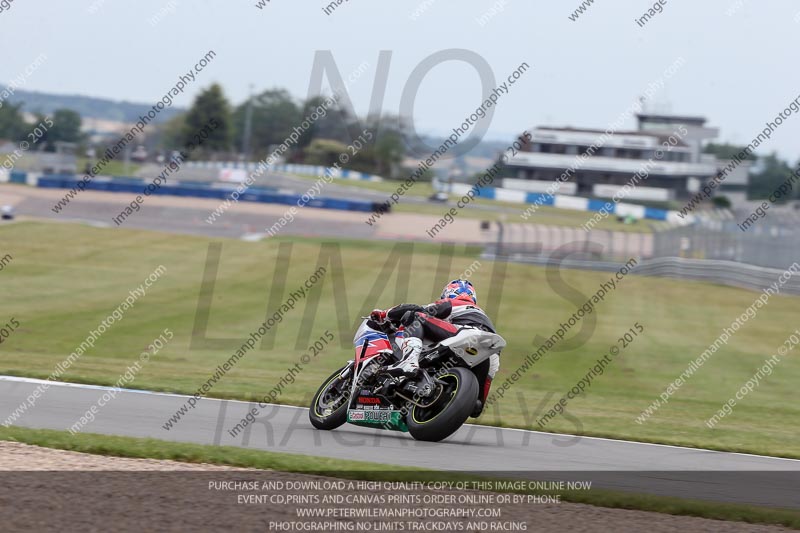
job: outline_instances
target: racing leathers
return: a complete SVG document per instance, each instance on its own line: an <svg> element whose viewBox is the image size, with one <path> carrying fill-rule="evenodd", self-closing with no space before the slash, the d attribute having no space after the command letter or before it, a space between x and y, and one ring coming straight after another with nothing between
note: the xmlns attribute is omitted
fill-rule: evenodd
<svg viewBox="0 0 800 533"><path fill-rule="evenodd" d="M389 372L395 375L413 374L418 368L418 358L423 346L423 340L438 343L457 334L462 328L474 328L489 332L496 333L493 323L483 310L469 299L456 298L439 300L426 306L411 304L401 304L386 311L384 317L399 327L395 335L395 340L403 355L403 360L389 368ZM472 368L480 387L479 401L472 416L477 417L481 413L490 389L492 381L499 368L499 354L492 354L488 359ZM381 312L376 310L379 315L374 317L379 319Z"/></svg>

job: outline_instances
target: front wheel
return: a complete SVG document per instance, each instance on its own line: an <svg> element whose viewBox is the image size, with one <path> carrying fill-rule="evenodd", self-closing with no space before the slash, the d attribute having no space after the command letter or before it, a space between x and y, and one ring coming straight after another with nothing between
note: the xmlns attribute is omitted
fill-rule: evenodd
<svg viewBox="0 0 800 533"><path fill-rule="evenodd" d="M353 373L351 368L346 377L342 378L341 374L349 367L343 367L327 378L323 384L316 393L309 408L309 420L315 428L323 430L332 430L344 424L347 420L347 414Z"/></svg>
<svg viewBox="0 0 800 533"><path fill-rule="evenodd" d="M469 369L457 367L438 377L444 384L438 398L431 406L424 408L414 405L407 415L406 420L409 432L417 440L437 442L449 436L462 426L474 409L479 392L479 385L476 377Z"/></svg>

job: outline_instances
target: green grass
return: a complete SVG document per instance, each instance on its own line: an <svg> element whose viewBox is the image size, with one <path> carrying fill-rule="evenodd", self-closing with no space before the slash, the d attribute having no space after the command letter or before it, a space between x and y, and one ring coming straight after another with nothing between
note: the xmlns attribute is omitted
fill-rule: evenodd
<svg viewBox="0 0 800 533"><path fill-rule="evenodd" d="M211 464L319 475L345 479L360 479L382 481L488 481L491 479L461 474L353 461L346 461L310 456L272 452L225 446L212 446L147 439L90 434L71 435L67 432L13 427L7 428L0 427L0 440L10 441L57 449L108 456L144 459L172 460L189 463ZM710 502L597 489L589 491L559 491L562 501L616 508L631 509L722 520L730 520L750 523L775 524L800 529L800 513L789 510ZM548 494L542 491L524 490L515 492L525 494Z"/></svg>
<svg viewBox="0 0 800 533"><path fill-rule="evenodd" d="M322 240L225 241L208 323L208 338L232 338L231 345L193 350L190 346L209 239L130 230L25 222L0 227L0 250L15 257L0 274L1 325L14 317L22 326L0 345L0 373L44 378L160 264L168 268L165 275L65 373L64 380L110 385L166 327L173 331L176 337L141 370L131 387L193 393L265 318L272 291L294 291L316 268ZM548 431L581 434L800 458L800 440L796 438L800 409L794 399L800 376L800 361L790 356L712 430L703 424L747 381L797 326L797 297L776 296L698 371L650 420L640 426L633 421L758 295L753 292L703 283L630 276L596 308L594 327L584 322L586 343L578 347L566 340L525 374L496 406L481 418L480 423L514 427L531 427L534 419L578 382L637 320L646 330L592 385L585 396L570 400L567 417L559 415L546 426ZM331 270L315 291L319 296L317 313L303 301L275 329L274 345L248 353L210 392L213 397L247 399L267 393L307 351L308 345L329 329L337 338L285 390L277 402L304 406L324 378L352 356L351 341L356 321L374 307L388 307L400 301L428 302L446 280L462 272L477 259L475 248L458 248L450 267L438 270L438 247L427 243L399 253L403 272L411 272L407 293L397 290L397 271L380 273L393 245L379 242L341 241L342 272ZM543 267L514 264L496 272L505 285L490 288L495 265L484 260L473 276L482 304L489 310L508 342L496 383L504 382L532 350L534 336L549 337L610 274L562 270L563 286L549 284ZM272 281L281 243L292 244L287 280ZM497 309L492 309L490 294L501 299Z"/></svg>
<svg viewBox="0 0 800 533"><path fill-rule="evenodd" d="M172 460L187 463L201 463L311 474L318 474L334 472L374 472L381 469L381 465L370 463L256 450L238 447L191 444L145 438L122 437L88 433L72 435L66 431L44 430L0 426L0 440L18 442L50 448L100 455L144 459ZM391 466L394 471L412 471L412 469L399 466Z"/></svg>
<svg viewBox="0 0 800 533"><path fill-rule="evenodd" d="M343 186L347 186L386 193L387 197L396 191L402 182L401 180L386 180L378 182L356 180L338 179L334 179L333 183ZM434 192L434 188L430 182L417 182L406 192L405 196L426 198L431 196ZM312 181L319 180L319 176L315 176L304 174L297 174L293 173L292 176Z"/></svg>
<svg viewBox="0 0 800 533"><path fill-rule="evenodd" d="M104 166L101 175L127 177L134 177L141 167L141 165L134 162L129 162L127 168L122 157L111 160ZM84 157L79 157L77 160L77 174L83 174L87 163L88 159ZM97 160L93 161L96 165Z"/></svg>

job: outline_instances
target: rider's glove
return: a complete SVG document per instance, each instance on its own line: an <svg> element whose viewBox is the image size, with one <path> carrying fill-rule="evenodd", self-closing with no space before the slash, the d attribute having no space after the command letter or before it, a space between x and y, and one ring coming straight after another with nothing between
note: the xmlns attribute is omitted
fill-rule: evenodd
<svg viewBox="0 0 800 533"><path fill-rule="evenodd" d="M386 320L386 315L387 315L386 311L378 309L374 309L370 314L370 319L375 322L380 324Z"/></svg>

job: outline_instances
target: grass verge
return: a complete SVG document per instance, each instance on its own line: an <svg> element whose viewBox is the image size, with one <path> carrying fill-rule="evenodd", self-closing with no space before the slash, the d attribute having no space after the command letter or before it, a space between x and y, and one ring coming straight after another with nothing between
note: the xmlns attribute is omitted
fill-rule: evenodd
<svg viewBox="0 0 800 533"><path fill-rule="evenodd" d="M463 481L474 480L487 481L487 478L363 462L345 461L309 456L270 452L233 447L222 447L146 439L90 434L71 435L67 432L14 427L0 428L0 440L10 441L57 449L115 457L160 459L191 463L201 463L326 476L347 479L358 479L384 481L435 481L440 480ZM800 512L788 510L690 500L633 493L593 489L589 491L559 491L562 501L614 508L647 511L720 520L779 525L800 529ZM546 491L512 491L521 494L548 494Z"/></svg>
<svg viewBox="0 0 800 533"><path fill-rule="evenodd" d="M214 264L207 238L124 229L107 229L73 225L24 222L0 226L0 251L14 257L0 272L1 325L16 319L21 325L0 342L0 374L45 378L161 264L167 272L60 376L60 380L113 386L134 360L168 327L175 335L139 372L129 388L193 394L259 325L322 264L329 270L323 279L210 392L211 397L248 400L268 393L328 329L335 337L275 399L279 403L304 406L325 377L352 357L352 338L361 315L402 302L430 303L445 282L470 269L481 303L508 342L494 386L508 380L530 352L558 330L612 274L496 262L480 259L477 248L456 247L451 257L443 246L349 240L278 239L255 243L225 240L204 322L199 296L207 263ZM544 357L534 365L479 419L482 424L540 430L536 422L582 379L638 320L645 329L581 394L570 400L565 412L547 421L546 431L796 458L800 458L796 429L800 423L800 406L793 401L800 378L800 359L784 356L780 366L711 430L704 424L750 379L796 328L798 297L775 295L724 344L646 421L636 420L759 295L753 292L710 284L630 275L622 281Z"/></svg>

